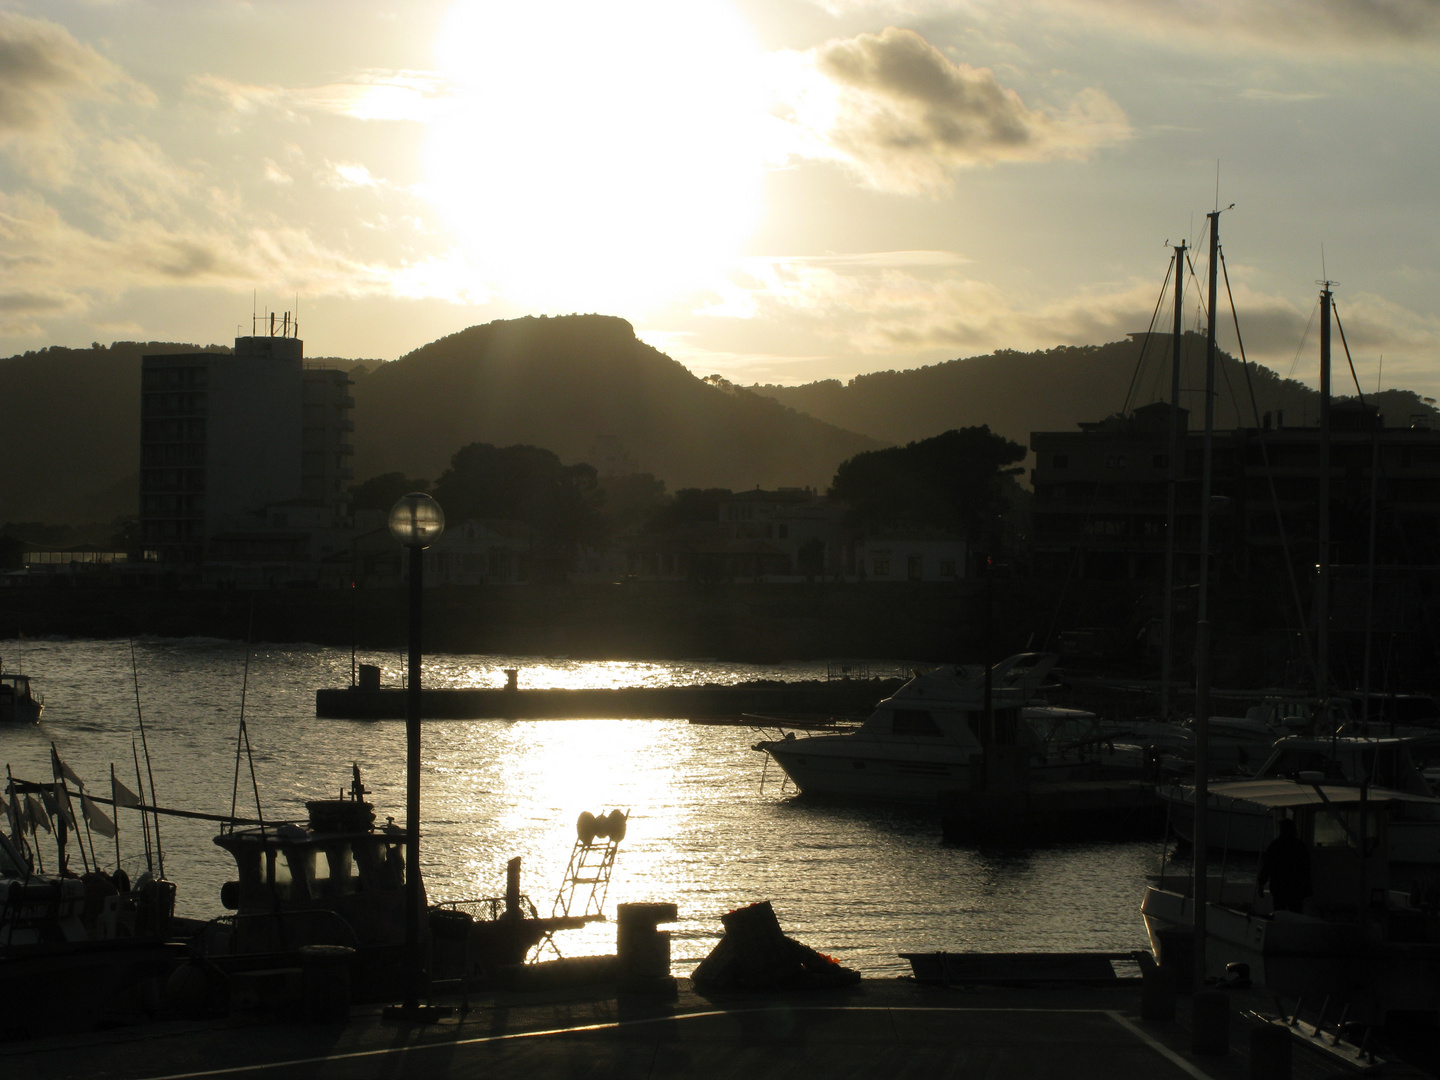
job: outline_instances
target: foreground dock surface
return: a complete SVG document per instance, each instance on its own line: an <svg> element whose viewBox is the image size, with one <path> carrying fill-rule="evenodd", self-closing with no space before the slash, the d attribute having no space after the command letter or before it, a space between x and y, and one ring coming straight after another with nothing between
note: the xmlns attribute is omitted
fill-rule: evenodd
<svg viewBox="0 0 1440 1080"><path fill-rule="evenodd" d="M8 1078L151 1080L225 1077L285 1080L292 1078L579 1078L750 1078L1053 1077L1075 1080L1124 1077L1233 1080L1249 1076L1247 1023L1238 1013L1261 1002L1237 995L1228 1055L1193 1056L1185 998L1174 1023L1142 1024L1138 982L1106 988L942 988L898 980L867 980L853 989L792 994L701 996L682 980L676 1001L614 995L613 989L476 996L469 1010L430 1025L391 1024L373 1007L355 1008L348 1023L323 1026L270 1018L158 1023L68 1038L0 1044L0 1072ZM1296 1041L1293 1076L1300 1080L1359 1074L1334 1057ZM1414 1078L1425 1074L1401 1064L1384 1064L1366 1075Z"/></svg>

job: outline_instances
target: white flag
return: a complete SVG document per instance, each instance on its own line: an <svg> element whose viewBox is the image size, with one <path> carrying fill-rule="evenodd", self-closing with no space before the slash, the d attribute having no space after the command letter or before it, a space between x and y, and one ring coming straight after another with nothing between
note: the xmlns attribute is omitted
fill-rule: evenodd
<svg viewBox="0 0 1440 1080"><path fill-rule="evenodd" d="M81 794L82 813L86 821L93 831L105 837L110 838L116 836L116 825L87 795Z"/></svg>
<svg viewBox="0 0 1440 1080"><path fill-rule="evenodd" d="M59 759L56 754L55 761L62 776L79 788L84 788L84 783L63 760Z"/></svg>
<svg viewBox="0 0 1440 1080"><path fill-rule="evenodd" d="M47 832L51 832L51 823L44 806L30 794L26 794L26 812L33 832L42 827Z"/></svg>
<svg viewBox="0 0 1440 1080"><path fill-rule="evenodd" d="M58 782L54 787L53 801L54 805L54 813L56 817L63 818L70 828L78 831L78 826L68 803L69 799Z"/></svg>
<svg viewBox="0 0 1440 1080"><path fill-rule="evenodd" d="M116 807L132 807L139 806L141 801L138 796L112 775L112 797Z"/></svg>

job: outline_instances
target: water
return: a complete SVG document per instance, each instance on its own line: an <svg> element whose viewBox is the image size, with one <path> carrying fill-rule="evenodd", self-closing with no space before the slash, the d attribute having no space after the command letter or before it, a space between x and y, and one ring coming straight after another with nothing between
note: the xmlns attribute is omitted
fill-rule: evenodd
<svg viewBox="0 0 1440 1080"><path fill-rule="evenodd" d="M675 974L687 974L719 939L721 913L768 898L788 934L873 977L909 973L901 951L1128 950L1146 943L1138 910L1146 875L1158 866L1158 843L1113 842L1004 849L941 845L936 815L919 810L820 804L794 797L772 764L761 788L764 757L749 748L756 736L747 728L695 725L676 720L425 721L423 738L422 863L431 900L499 895L508 858L523 856L523 889L547 915L570 858L578 814L621 808L631 812L605 909L626 901L676 901L681 919L671 926ZM314 689L350 684L349 650L186 639L136 641L135 668L160 805L223 814L231 810L242 694L264 818L304 820L304 800L337 796L358 762L379 816L403 819L405 742L403 721L320 720L314 716ZM128 641L6 641L0 647L7 668L25 667L47 700L41 725L0 728L0 755L19 778L49 780L49 743L96 794L109 796L109 768L135 789L136 695ZM522 687L590 687L824 677L824 664L748 665L713 662L596 662L509 656L436 655L425 662L426 686L501 686L505 667L519 667ZM235 867L213 842L214 824L166 818L161 823L167 875L179 884L178 911L199 918L222 914L218 892ZM614 922L558 935L567 956L614 951ZM136 813L121 811L120 852L132 877L144 864ZM385 685L399 685L404 658L364 652L357 661L381 666ZM256 804L247 764L242 760L237 813L253 817ZM115 845L96 837L102 867L114 867Z"/></svg>

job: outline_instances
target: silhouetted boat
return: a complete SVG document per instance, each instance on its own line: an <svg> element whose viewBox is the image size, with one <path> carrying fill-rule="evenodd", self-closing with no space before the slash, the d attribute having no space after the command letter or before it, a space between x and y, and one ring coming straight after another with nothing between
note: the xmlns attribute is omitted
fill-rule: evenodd
<svg viewBox="0 0 1440 1080"><path fill-rule="evenodd" d="M356 766L348 796L307 802L308 821L271 823L243 828L224 828L214 841L234 857L239 877L222 887L221 903L235 913L212 921L200 936L199 949L206 959L229 973L299 966L299 950L306 945L338 945L355 949L354 983L357 995L381 1000L403 988L407 962L405 924L405 830L389 820L379 828ZM513 860L506 896L429 905L421 882L422 911L427 912L424 946L437 966L469 976L482 976L504 966L521 963L530 949L556 930L577 928L599 916L540 918L518 888L518 860Z"/></svg>
<svg viewBox="0 0 1440 1080"><path fill-rule="evenodd" d="M752 747L775 759L802 794L895 800L933 804L943 792L967 791L983 773L986 755L1002 747L1023 764L1030 783L1097 779L1098 750L1106 740L1093 713L1057 709L1036 698L1041 682L1058 658L1054 654L1028 653L1009 657L991 669L988 712L985 669L944 666L916 676L878 704L868 719L853 732L763 740ZM1045 740L1040 733L1052 729L1068 731L1064 739ZM1091 738L1078 737L1081 724L1097 733Z"/></svg>
<svg viewBox="0 0 1440 1080"><path fill-rule="evenodd" d="M0 671L0 723L34 723L38 721L43 710L43 697L36 697L31 690L29 675Z"/></svg>

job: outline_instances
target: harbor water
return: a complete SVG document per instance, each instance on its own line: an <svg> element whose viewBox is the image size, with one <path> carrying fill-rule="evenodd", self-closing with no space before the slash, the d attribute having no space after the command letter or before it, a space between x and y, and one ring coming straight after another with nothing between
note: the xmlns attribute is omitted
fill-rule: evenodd
<svg viewBox="0 0 1440 1080"><path fill-rule="evenodd" d="M665 720L425 721L422 746L422 864L431 901L502 895L507 859L523 857L522 890L549 915L569 863L579 813L623 809L630 815L604 910L628 901L674 901L681 916L671 929L674 973L685 976L719 939L721 914L745 903L770 899L786 933L871 977L908 973L897 953L915 951L1130 950L1146 944L1139 908L1146 875L1158 870L1161 840L1054 844L1015 848L941 844L938 816L927 809L823 803L796 797L776 767L750 747L757 737L749 727L692 724L681 717ZM40 725L0 728L0 755L18 779L50 780L50 743L90 792L109 797L111 766L125 786L135 790L139 714L143 716L159 805L216 814L257 815L266 821L305 820L305 800L337 797L358 763L380 821L404 818L405 723L316 719L314 690L350 684L353 663L376 663L386 686L401 683L404 657L315 646L156 639L0 642L5 667L31 674L46 703ZM502 686L505 668L519 668L521 687L607 687L826 677L825 664L762 666L706 661L625 662L508 656L427 656L423 683L434 687ZM232 861L213 842L215 824L167 817L159 823L166 875L178 885L178 913L205 918L221 915L220 886L235 875ZM614 951L614 922L560 934L556 942L567 956ZM120 860L133 878L146 864L138 814L119 811ZM106 871L116 864L115 842L95 836L96 857ZM236 756L242 706L253 756ZM50 870L54 844L41 845Z"/></svg>

